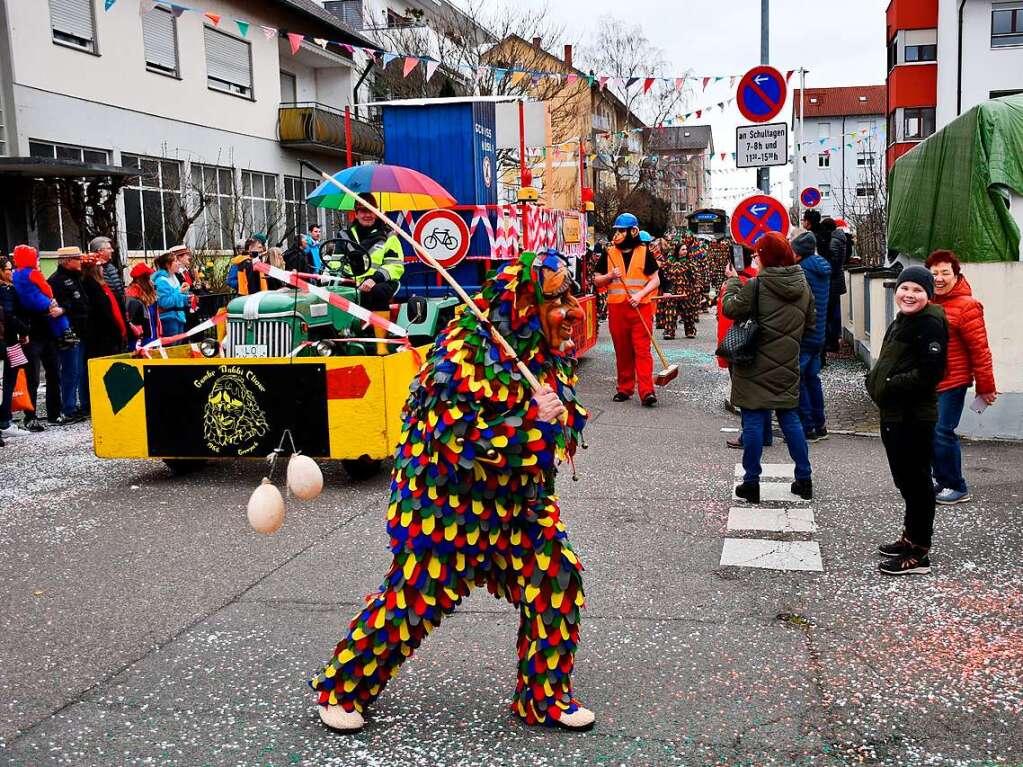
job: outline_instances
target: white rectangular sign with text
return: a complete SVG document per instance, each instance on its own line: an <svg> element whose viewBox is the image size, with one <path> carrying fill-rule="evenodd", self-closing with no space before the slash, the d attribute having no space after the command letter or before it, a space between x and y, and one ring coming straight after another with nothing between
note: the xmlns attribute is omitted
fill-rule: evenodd
<svg viewBox="0 0 1023 767"><path fill-rule="evenodd" d="M775 123L738 126L736 132L736 168L754 168L783 165L788 164L787 133L787 123Z"/></svg>

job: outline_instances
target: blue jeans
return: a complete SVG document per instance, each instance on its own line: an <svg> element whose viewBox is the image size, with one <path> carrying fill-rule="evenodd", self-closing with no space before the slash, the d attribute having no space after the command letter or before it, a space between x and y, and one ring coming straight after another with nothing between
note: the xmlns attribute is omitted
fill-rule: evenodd
<svg viewBox="0 0 1023 767"><path fill-rule="evenodd" d="M745 471L744 482L759 483L761 472L761 458L763 449L764 431L770 429L771 421L771 410L752 410L742 409L743 442L743 455L742 464ZM789 454L795 464L794 479L811 479L811 469L807 444L801 423L796 409L775 410L787 444Z"/></svg>
<svg viewBox="0 0 1023 767"><path fill-rule="evenodd" d="M933 476L941 488L963 492L967 492L967 485L962 475L961 454L959 438L954 430L959 426L968 386L962 386L938 393L938 420L935 428L933 454Z"/></svg>
<svg viewBox="0 0 1023 767"><path fill-rule="evenodd" d="M817 351L811 352L801 351L799 363L800 367L800 389L799 412L804 433L824 429L826 420L823 390L821 381L819 376L821 368L821 354Z"/></svg>
<svg viewBox="0 0 1023 767"><path fill-rule="evenodd" d="M59 351L60 367L60 387L62 402L62 411L65 416L70 416L80 411L88 409L87 383L85 371L85 351L83 342L72 347ZM56 414L48 414L51 418Z"/></svg>

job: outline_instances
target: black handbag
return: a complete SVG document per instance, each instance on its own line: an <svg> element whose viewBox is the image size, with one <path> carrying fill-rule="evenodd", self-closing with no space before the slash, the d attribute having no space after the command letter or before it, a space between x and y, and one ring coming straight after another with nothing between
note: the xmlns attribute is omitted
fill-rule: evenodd
<svg viewBox="0 0 1023 767"><path fill-rule="evenodd" d="M735 365L740 366L752 363L755 358L760 328L757 320L758 316L759 279L753 278L753 301L751 314L748 318L740 322L736 322L730 327L716 351L716 355Z"/></svg>

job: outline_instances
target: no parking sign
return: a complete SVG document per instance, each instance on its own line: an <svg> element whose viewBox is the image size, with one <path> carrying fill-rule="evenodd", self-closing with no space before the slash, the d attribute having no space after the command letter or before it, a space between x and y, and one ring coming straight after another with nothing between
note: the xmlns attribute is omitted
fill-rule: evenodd
<svg viewBox="0 0 1023 767"><path fill-rule="evenodd" d="M800 200L803 206L809 208L813 208L820 204L822 197L821 191L815 187L808 187L803 189L800 195Z"/></svg>
<svg viewBox="0 0 1023 767"><path fill-rule="evenodd" d="M754 195L742 201L735 209L731 222L731 230L734 241L752 248L767 231L774 231L783 235L787 234L789 227L789 217L784 205L774 198L766 195Z"/></svg>
<svg viewBox="0 0 1023 767"><path fill-rule="evenodd" d="M758 123L766 122L774 118L783 108L787 94L787 87L784 76L775 68L768 66L757 66L744 75L739 84L736 97L739 110L748 120Z"/></svg>

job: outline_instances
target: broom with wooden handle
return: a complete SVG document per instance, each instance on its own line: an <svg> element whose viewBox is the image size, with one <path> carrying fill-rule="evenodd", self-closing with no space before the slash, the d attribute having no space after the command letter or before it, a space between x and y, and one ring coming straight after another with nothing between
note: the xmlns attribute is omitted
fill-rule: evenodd
<svg viewBox="0 0 1023 767"><path fill-rule="evenodd" d="M647 324L639 306L634 307L639 315L640 322L647 334L661 362L663 369L654 375L654 383L658 386L665 386L677 377L679 373L678 366L673 364L670 365L660 346L657 342L653 334L652 330ZM621 284L629 298L633 298L633 295L624 281L621 277L615 277Z"/></svg>

